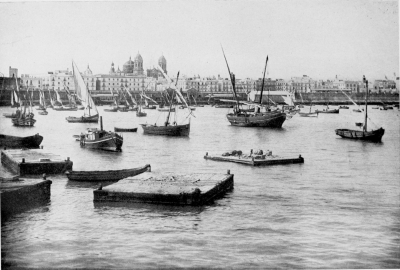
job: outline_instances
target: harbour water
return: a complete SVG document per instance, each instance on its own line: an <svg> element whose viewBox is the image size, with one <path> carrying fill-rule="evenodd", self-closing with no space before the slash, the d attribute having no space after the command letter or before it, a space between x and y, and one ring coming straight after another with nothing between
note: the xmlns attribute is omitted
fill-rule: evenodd
<svg viewBox="0 0 400 270"><path fill-rule="evenodd" d="M352 107L337 114L320 114L318 118L302 118L297 115L284 123L282 129L244 128L230 126L225 116L228 110L206 106L195 111L191 121L191 132L189 138L178 138L144 135L139 123L162 121L157 110L147 110L148 117L137 118L133 112L103 112L103 107L99 107L106 131L116 127L139 127L137 133L124 133L123 152L107 152L81 148L73 136L96 124L74 124L65 122L65 117L71 115L79 116L82 112L49 111L47 116L36 115L37 122L33 128L13 127L9 118L0 117L0 133L23 136L38 133L45 137L42 144L47 151L72 159L74 170L131 168L150 163L153 171L181 174L196 172L224 173L229 169L234 176L235 189L211 205L200 207L167 206L146 204L106 204L93 202L93 190L98 184L71 182L64 176L52 176L51 201L46 205L29 210L2 221L1 238L2 266L46 268L108 268L129 269L193 267L216 268L400 268L400 114L397 109L384 111L369 109L370 127L382 127L386 130L381 143L372 143L342 139L335 134L335 128L357 128L353 122L362 122L363 114L352 112ZM241 150L246 153L251 149L272 150L273 154L297 157L300 153L306 159L304 164L251 167L233 163L209 161L203 158L206 152L222 153L229 150ZM10 107L0 107L0 113L11 112Z"/></svg>

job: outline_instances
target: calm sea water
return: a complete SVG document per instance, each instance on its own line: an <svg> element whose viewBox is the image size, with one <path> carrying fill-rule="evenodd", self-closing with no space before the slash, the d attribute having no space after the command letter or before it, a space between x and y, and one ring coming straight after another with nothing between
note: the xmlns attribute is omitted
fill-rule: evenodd
<svg viewBox="0 0 400 270"><path fill-rule="evenodd" d="M2 221L1 236L2 260L8 265L20 267L53 268L157 268L161 267L254 268L400 268L400 128L398 109L385 111L369 109L371 121L386 129L382 144L347 140L334 135L335 128L355 127L354 121L362 121L362 115L348 110L341 110L339 115L320 114L318 118L302 118L297 115L284 123L282 129L241 128L230 126L225 116L228 110L210 107L198 108L192 121L190 138L173 138L144 135L139 123L163 121L164 114L149 109L147 118L137 118L133 112L115 113L103 112L103 107L99 107L106 130L111 130L115 127L139 127L137 133L124 133L124 145L121 154L81 148L72 136L97 124L72 124L65 121L65 116L82 114L79 112L61 112L50 110L47 116L36 115L37 122L34 128L12 127L10 119L0 117L1 133L20 136L38 133L44 136L43 145L46 150L72 159L74 170L129 168L151 163L153 172L170 172L181 174L193 172L208 173L225 173L229 168L234 175L235 189L211 205L200 207L167 206L146 204L99 204L93 202L93 190L98 184L70 182L65 176L51 176L51 202ZM252 167L231 163L208 161L203 158L206 152L220 153L233 149L248 152L252 149L270 149L275 155L304 156L305 164ZM11 112L11 108L2 107L0 113Z"/></svg>

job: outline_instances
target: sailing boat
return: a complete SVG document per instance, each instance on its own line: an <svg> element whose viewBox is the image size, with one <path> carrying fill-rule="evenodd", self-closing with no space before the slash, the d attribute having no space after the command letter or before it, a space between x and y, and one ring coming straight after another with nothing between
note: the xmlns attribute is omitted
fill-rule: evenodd
<svg viewBox="0 0 400 270"><path fill-rule="evenodd" d="M69 104L70 105L63 106L63 110L74 111L78 110L78 108L76 104L74 96L71 93L68 88L64 82L64 88L66 92L68 98Z"/></svg>
<svg viewBox="0 0 400 270"><path fill-rule="evenodd" d="M143 97L142 92L140 95L140 102L138 106L138 108L136 112L136 116L139 117L143 117L147 116L147 113L142 111Z"/></svg>
<svg viewBox="0 0 400 270"><path fill-rule="evenodd" d="M126 97L124 92L123 91L119 91L120 93L120 97L121 95L124 99L124 103L127 105L124 105L118 106L118 111L123 112L128 112L129 104Z"/></svg>
<svg viewBox="0 0 400 270"><path fill-rule="evenodd" d="M24 108L23 111L18 110L16 112L16 117L11 119L14 126L34 126L35 122L32 106L32 104L29 99L29 89L27 89L27 92L24 99L23 104Z"/></svg>
<svg viewBox="0 0 400 270"><path fill-rule="evenodd" d="M67 121L73 123L98 123L99 115L96 106L84 81L75 63L73 61L72 65L73 69L74 80L77 96L80 101L84 107L84 114L80 117L76 117L70 116L66 118Z"/></svg>
<svg viewBox="0 0 400 270"><path fill-rule="evenodd" d="M112 106L111 104L109 108L105 108L104 111L109 112L117 112L118 110L118 104L116 96L115 96L113 91L111 87L111 93L113 97L113 102Z"/></svg>
<svg viewBox="0 0 400 270"><path fill-rule="evenodd" d="M11 107L14 108L16 107L17 109L18 110L14 113L3 113L3 116L7 118L13 118L17 117L17 116L19 109L20 105L21 107L21 102L19 97L17 93L18 92L19 94L18 82L16 77L16 85L17 91L13 90L12 89L11 96Z"/></svg>
<svg viewBox="0 0 400 270"><path fill-rule="evenodd" d="M334 108L332 109L329 108L329 101L327 105L326 104L326 109L321 110L317 110L315 111L319 113L323 113L338 114L339 113L339 109Z"/></svg>
<svg viewBox="0 0 400 270"><path fill-rule="evenodd" d="M311 111L312 109L312 100L310 103L310 111L308 112L299 112L300 117L318 117L318 113L317 111L313 112Z"/></svg>
<svg viewBox="0 0 400 270"><path fill-rule="evenodd" d="M125 89L129 96L131 100L132 104L132 108L128 109L128 110L132 111L136 111L138 110L137 103L136 101L132 95L129 90Z"/></svg>
<svg viewBox="0 0 400 270"><path fill-rule="evenodd" d="M368 104L368 79L367 81L364 75L363 77L363 82L366 83L366 87L367 91L366 90L365 109L365 118L362 131L358 130L342 129L337 129L335 130L336 134L344 138L359 140L371 141L376 142L380 142L382 137L383 136L385 131L382 127L376 130L367 131L367 122L368 116L367 112ZM356 125L358 124L357 122Z"/></svg>
<svg viewBox="0 0 400 270"><path fill-rule="evenodd" d="M164 124L160 126L155 124L154 125L148 124L141 124L142 128L143 128L144 134L154 135L175 136L189 136L190 130L190 118L188 124L177 124L176 117L175 113L175 119L173 123L170 122L171 111L173 104L173 96L171 100L168 113ZM177 80L175 86L175 96L180 96L181 94L176 88L179 76L179 72L178 71ZM161 70L163 69L159 67L159 71L163 72L164 77L169 79L172 84L172 80ZM190 110L186 104L190 114L192 114L191 110ZM179 99L184 100L182 95Z"/></svg>
<svg viewBox="0 0 400 270"><path fill-rule="evenodd" d="M269 103L269 99L267 106L262 105L262 98L264 86L265 75L268 59L267 55L266 61L263 80L262 85L259 104L252 104L255 108L254 112L250 112L244 111L239 107L239 99L238 101L235 85L235 75L230 72L229 66L225 55L223 49L222 49L227 66L233 88L233 91L236 102L232 113L227 114L227 118L231 125L243 127L264 127L281 128L283 123L286 119L286 114L280 110L271 110Z"/></svg>
<svg viewBox="0 0 400 270"><path fill-rule="evenodd" d="M43 91L40 88L39 90L40 100L40 104L38 108L35 109L39 110L38 114L43 115L47 115L48 113L46 109L46 107L44 95Z"/></svg>

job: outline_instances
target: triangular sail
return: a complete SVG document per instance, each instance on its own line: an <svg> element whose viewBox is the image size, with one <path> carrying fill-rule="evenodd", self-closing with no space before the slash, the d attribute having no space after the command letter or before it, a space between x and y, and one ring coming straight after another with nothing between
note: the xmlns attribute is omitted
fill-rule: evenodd
<svg viewBox="0 0 400 270"><path fill-rule="evenodd" d="M62 105L63 105L59 92L55 89L57 101Z"/></svg>
<svg viewBox="0 0 400 270"><path fill-rule="evenodd" d="M83 78L79 71L79 70L74 62L72 62L74 78L74 82L77 96L78 98L81 102L85 109L84 110L84 116L88 115L89 116L98 114L98 111L86 85L84 82ZM96 113L92 113L93 110Z"/></svg>
<svg viewBox="0 0 400 270"><path fill-rule="evenodd" d="M137 103L135 99L133 97L129 90L126 90L128 94L129 95L131 100L134 105L137 105Z"/></svg>

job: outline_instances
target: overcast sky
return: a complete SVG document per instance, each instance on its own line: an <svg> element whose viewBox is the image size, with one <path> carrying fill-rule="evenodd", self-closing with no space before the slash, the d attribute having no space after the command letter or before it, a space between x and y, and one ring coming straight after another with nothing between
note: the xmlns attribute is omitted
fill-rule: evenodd
<svg viewBox="0 0 400 270"><path fill-rule="evenodd" d="M337 74L339 78L361 80L364 73L369 80L390 78L399 73L399 12L398 1L382 0L343 0L231 1L173 1L90 2L0 2L0 72L7 76L9 65L19 69L19 74L39 74L58 69L71 69L71 59L75 61L82 72L89 65L94 74L108 73L112 62L121 69L124 63L139 52L144 59L144 70L157 64L158 58L162 55L166 57L168 73L173 77L179 70L183 75L218 76L228 77L228 73L221 49L222 44L231 69L238 78L255 78L262 77L266 56L269 55L268 77L288 79L298 76L307 75L315 79L333 79Z"/></svg>

